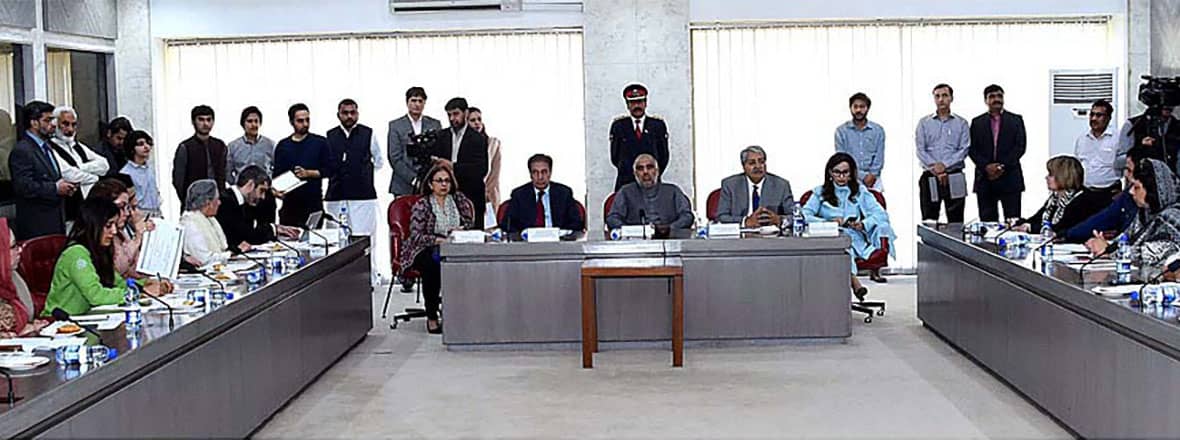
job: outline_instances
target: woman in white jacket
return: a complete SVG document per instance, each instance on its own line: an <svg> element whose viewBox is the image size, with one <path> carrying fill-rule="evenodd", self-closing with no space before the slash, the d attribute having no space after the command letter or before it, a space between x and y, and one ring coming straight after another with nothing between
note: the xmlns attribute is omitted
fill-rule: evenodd
<svg viewBox="0 0 1180 440"><path fill-rule="evenodd" d="M185 209L181 219L181 224L184 231L184 241L183 250L186 260L198 267L212 263L223 263L229 259L231 255L224 232L215 217L220 205L217 183L211 179L202 179L192 183L187 191Z"/></svg>

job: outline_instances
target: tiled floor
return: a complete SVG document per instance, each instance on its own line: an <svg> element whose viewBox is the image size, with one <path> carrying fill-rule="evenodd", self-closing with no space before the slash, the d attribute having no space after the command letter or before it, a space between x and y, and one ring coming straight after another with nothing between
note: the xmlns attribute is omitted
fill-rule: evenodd
<svg viewBox="0 0 1180 440"><path fill-rule="evenodd" d="M694 348L686 351L686 368L670 369L666 350L605 351L597 355L595 370L581 370L578 351L504 352L447 352L439 336L426 334L421 320L392 331L377 315L369 337L279 413L255 435L260 438L796 438L1066 438L1069 434L1007 387L945 344L916 321L914 277L893 277L888 285L869 284L873 298L889 300L889 314L868 325L853 319L853 337L845 344L810 344L729 348ZM412 302L414 296L395 293L391 311ZM379 315L384 289L374 293L375 314Z"/></svg>

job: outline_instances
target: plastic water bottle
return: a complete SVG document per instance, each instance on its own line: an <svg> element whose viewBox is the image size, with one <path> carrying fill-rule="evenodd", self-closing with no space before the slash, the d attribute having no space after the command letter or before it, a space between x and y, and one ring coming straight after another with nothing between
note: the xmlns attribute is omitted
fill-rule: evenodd
<svg viewBox="0 0 1180 440"><path fill-rule="evenodd" d="M1052 226L1050 221L1046 219L1043 221L1040 234L1042 242L1041 243L1041 254L1042 258L1051 258L1053 255L1053 240L1055 239L1055 235L1051 227Z"/></svg>
<svg viewBox="0 0 1180 440"><path fill-rule="evenodd" d="M806 230L807 225L801 207L800 203L796 201L794 204L794 209L792 213L793 221L792 235L796 237L802 237Z"/></svg>
<svg viewBox="0 0 1180 440"><path fill-rule="evenodd" d="M129 330L134 330L139 328L143 322L143 315L139 305L140 291L139 287L134 280L126 280L126 287L124 295L125 315L125 324Z"/></svg>
<svg viewBox="0 0 1180 440"><path fill-rule="evenodd" d="M1028 243L1029 240L1027 236L1023 234L1017 234L1019 235L1006 236L999 238L998 244L1001 249L1010 250L1025 247Z"/></svg>
<svg viewBox="0 0 1180 440"><path fill-rule="evenodd" d="M210 309L215 310L220 308L226 303L227 299L227 292L221 289L215 289L209 293L209 303Z"/></svg>
<svg viewBox="0 0 1180 440"><path fill-rule="evenodd" d="M1119 236L1115 259L1116 265L1116 282L1119 284L1126 284L1131 282L1131 264L1133 251L1128 236L1124 233Z"/></svg>
<svg viewBox="0 0 1180 440"><path fill-rule="evenodd" d="M90 346L80 345L68 345L58 349L55 356L58 363L64 365L91 364L89 363L102 364L117 357L117 349L99 345L94 345Z"/></svg>
<svg viewBox="0 0 1180 440"><path fill-rule="evenodd" d="M341 248L346 247L349 243L351 233L350 222L347 210L347 205L341 204L338 220L340 228L339 245Z"/></svg>

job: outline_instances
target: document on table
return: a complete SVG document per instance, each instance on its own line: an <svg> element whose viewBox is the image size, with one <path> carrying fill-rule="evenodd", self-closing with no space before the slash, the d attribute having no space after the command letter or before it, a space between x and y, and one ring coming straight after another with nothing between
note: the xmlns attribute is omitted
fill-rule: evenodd
<svg viewBox="0 0 1180 440"><path fill-rule="evenodd" d="M281 192L289 192L297 188L306 182L295 176L292 172L288 171L276 177L272 181L272 188Z"/></svg>
<svg viewBox="0 0 1180 440"><path fill-rule="evenodd" d="M146 233L141 247L136 269L141 274L153 276L162 276L171 279L176 279L181 260L184 234L183 228L177 223L159 219L154 221L156 226L154 230Z"/></svg>

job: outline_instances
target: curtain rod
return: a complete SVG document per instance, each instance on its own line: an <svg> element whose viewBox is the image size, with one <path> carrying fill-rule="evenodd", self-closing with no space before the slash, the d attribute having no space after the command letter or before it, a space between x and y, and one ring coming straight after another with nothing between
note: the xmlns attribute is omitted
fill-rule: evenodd
<svg viewBox="0 0 1180 440"><path fill-rule="evenodd" d="M790 28L825 27L884 26L893 26L912 27L931 26L998 25L1047 24L1107 24L1114 18L1109 15L1084 15L1080 16L1009 17L981 18L904 18L882 19L842 20L819 19L815 20L761 21L699 22L690 24L690 30L728 30Z"/></svg>
<svg viewBox="0 0 1180 440"><path fill-rule="evenodd" d="M168 39L164 40L165 45L171 47L228 44L238 44L284 42L325 41L358 39L359 40L409 38L449 37L466 36L502 36L525 35L578 34L582 33L582 29L578 27L556 27L543 29L535 28L480 30L403 31L381 32L334 33L314 34L261 36L241 37L187 38Z"/></svg>

